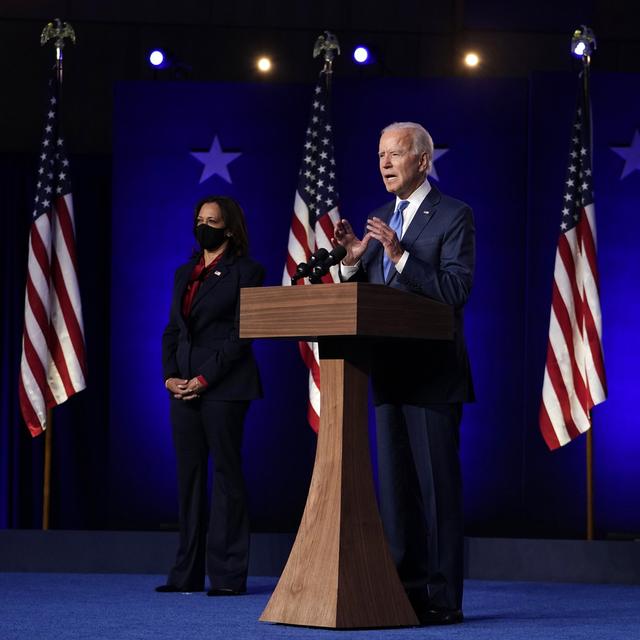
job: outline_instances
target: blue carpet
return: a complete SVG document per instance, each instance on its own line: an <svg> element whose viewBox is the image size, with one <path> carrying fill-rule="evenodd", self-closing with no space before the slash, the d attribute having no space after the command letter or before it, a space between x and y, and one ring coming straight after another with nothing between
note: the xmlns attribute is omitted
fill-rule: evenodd
<svg viewBox="0 0 640 640"><path fill-rule="evenodd" d="M274 578L254 578L249 581L249 594L235 598L208 598L204 593L188 594L156 594L152 588L164 582L164 576L111 574L0 573L0 640L103 640L214 640L218 638L251 639L282 639L299 638L307 640L383 637L391 640L427 638L454 640L640 640L640 586L468 581L465 588L465 623L452 627L442 627L355 631L335 631L259 623L258 619L275 585Z"/></svg>

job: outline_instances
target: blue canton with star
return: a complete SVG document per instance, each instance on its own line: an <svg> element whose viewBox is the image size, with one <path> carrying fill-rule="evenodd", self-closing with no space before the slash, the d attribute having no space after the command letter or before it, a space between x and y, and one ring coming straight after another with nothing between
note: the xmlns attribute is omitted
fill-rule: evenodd
<svg viewBox="0 0 640 640"><path fill-rule="evenodd" d="M580 104L576 112L569 158L568 168L563 199L562 217L560 226L563 234L572 229L578 224L582 208L593 202L591 148L590 139L590 122L583 116L587 112L584 104Z"/></svg>
<svg viewBox="0 0 640 640"><path fill-rule="evenodd" d="M298 192L308 207L311 227L313 228L316 219L332 210L337 204L338 197L336 185L335 165L332 127L329 120L329 105L328 94L324 74L321 74L319 81L315 88L315 93L309 125L306 132L303 161L299 175Z"/></svg>
<svg viewBox="0 0 640 640"><path fill-rule="evenodd" d="M71 192L71 184L69 174L69 162L66 155L59 120L59 83L55 76L50 82L45 124L40 151L35 200L32 215L34 220L41 215L49 213L56 197L60 197Z"/></svg>

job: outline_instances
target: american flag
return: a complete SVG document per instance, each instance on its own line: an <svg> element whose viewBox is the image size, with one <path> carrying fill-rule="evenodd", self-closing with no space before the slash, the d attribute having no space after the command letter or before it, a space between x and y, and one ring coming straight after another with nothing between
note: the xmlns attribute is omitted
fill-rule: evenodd
<svg viewBox="0 0 640 640"><path fill-rule="evenodd" d="M591 427L591 408L607 399L606 383L601 340L601 318L596 247L596 226L594 205L591 148L590 106L587 90L584 84L579 94L571 141L567 175L565 182L560 232L556 254L547 355L539 420L543 436L550 450L566 444Z"/></svg>
<svg viewBox="0 0 640 640"><path fill-rule="evenodd" d="M309 125L306 131L302 164L294 204L294 213L289 234L287 258L283 276L283 285L289 285L298 263L307 261L312 254L320 248L332 249L331 241L334 226L340 218L338 210L332 124L330 117L329 76L322 72L315 88ZM308 422L317 433L319 426L320 402L320 370L317 343L300 342L301 356L309 370ZM323 278L323 282L338 282L338 267L332 267L331 271ZM304 280L298 280L297 284L304 284Z"/></svg>
<svg viewBox="0 0 640 640"><path fill-rule="evenodd" d="M85 388L86 367L83 322L77 275L74 222L69 167L59 122L60 86L56 75L51 79L39 162L37 187L29 237L24 327L19 385L19 397L22 416L32 436L38 436L47 426L47 410L62 403L74 394Z"/></svg>

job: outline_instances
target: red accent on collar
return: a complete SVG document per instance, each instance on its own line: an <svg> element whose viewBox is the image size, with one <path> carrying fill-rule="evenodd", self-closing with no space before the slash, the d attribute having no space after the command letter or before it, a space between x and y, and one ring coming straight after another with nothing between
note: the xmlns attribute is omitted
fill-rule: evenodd
<svg viewBox="0 0 640 640"><path fill-rule="evenodd" d="M205 266L204 261L204 254L203 254L191 273L182 298L182 314L185 320L189 318L193 301L202 282L208 278L213 272L215 268L224 254L223 252L215 258L209 265Z"/></svg>

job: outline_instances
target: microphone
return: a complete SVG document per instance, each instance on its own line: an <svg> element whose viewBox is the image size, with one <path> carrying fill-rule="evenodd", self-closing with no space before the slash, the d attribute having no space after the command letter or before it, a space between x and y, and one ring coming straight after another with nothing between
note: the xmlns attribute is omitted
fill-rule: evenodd
<svg viewBox="0 0 640 640"><path fill-rule="evenodd" d="M326 249L320 248L318 251L311 255L307 263L302 262L297 265L296 272L291 279L291 284L294 285L296 281L310 275L315 266L324 261L330 254Z"/></svg>
<svg viewBox="0 0 640 640"><path fill-rule="evenodd" d="M311 278L317 283L323 276L327 274L331 266L337 264L346 256L347 252L343 246L337 245L326 257L322 262L313 267Z"/></svg>
<svg viewBox="0 0 640 640"><path fill-rule="evenodd" d="M325 262L326 264L330 260L329 267L339 263L347 254L347 250L341 245L336 245L333 249L329 254Z"/></svg>

